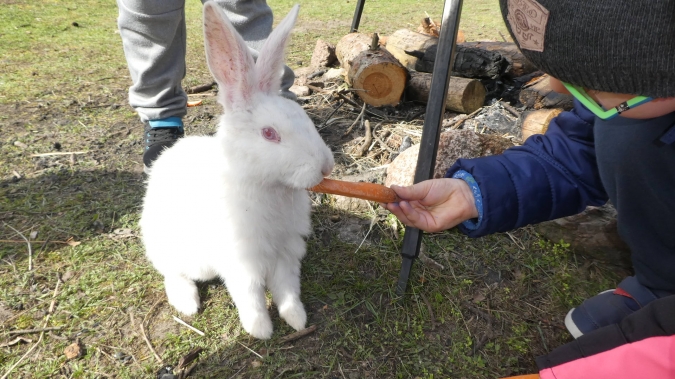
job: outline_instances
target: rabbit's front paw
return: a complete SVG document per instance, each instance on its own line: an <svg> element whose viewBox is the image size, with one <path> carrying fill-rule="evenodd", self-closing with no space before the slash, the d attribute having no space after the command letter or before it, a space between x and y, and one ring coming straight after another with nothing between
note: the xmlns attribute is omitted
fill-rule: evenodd
<svg viewBox="0 0 675 379"><path fill-rule="evenodd" d="M299 301L294 302L289 302L283 305L279 309L279 313L282 318L292 327L296 330L301 330L305 328L307 318L305 310L303 304Z"/></svg>
<svg viewBox="0 0 675 379"><path fill-rule="evenodd" d="M196 314L199 308L200 303L198 298L188 297L184 297L179 299L169 299L169 303L178 311L186 316L190 316Z"/></svg>
<svg viewBox="0 0 675 379"><path fill-rule="evenodd" d="M270 317L265 311L264 313L260 313L246 317L241 317L241 322L244 329L251 335L256 338L261 339L269 339L272 335L273 330L273 326Z"/></svg>
<svg viewBox="0 0 675 379"><path fill-rule="evenodd" d="M165 278L165 288L169 303L178 311L185 315L191 315L196 314L199 308L200 302L198 291L194 282L181 276L175 276L177 277Z"/></svg>

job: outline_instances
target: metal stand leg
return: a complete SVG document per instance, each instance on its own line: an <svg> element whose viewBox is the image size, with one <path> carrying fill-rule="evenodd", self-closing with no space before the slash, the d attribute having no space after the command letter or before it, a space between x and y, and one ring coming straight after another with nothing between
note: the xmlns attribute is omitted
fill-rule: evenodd
<svg viewBox="0 0 675 379"><path fill-rule="evenodd" d="M462 0L445 0L442 21L430 90L429 100L427 105L425 118L414 182L417 183L431 178L434 169L446 100L456 41L462 5ZM401 296L405 293L410 273L414 260L419 254L423 232L417 228L407 227L405 233L401 255L403 261L397 285L397 295Z"/></svg>
<svg viewBox="0 0 675 379"><path fill-rule="evenodd" d="M358 29L365 2L365 0L358 0L353 19L350 33L356 32Z"/></svg>

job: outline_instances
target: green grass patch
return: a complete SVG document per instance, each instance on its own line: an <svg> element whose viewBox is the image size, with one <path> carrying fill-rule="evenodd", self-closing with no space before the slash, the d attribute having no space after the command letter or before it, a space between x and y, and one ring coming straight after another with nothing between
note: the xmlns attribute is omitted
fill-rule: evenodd
<svg viewBox="0 0 675 379"><path fill-rule="evenodd" d="M314 226L302 272L302 296L314 333L292 343L281 343L281 338L293 331L270 305L275 331L271 341L253 340L241 329L236 310L223 284L217 281L199 284L203 311L184 320L207 334L203 337L176 323L171 316L180 316L166 302L162 279L145 258L137 226L144 187L140 158L142 150L140 122L127 104L126 92L130 82L116 25L117 9L114 1L29 1L4 1L0 14L0 178L0 342L12 341L10 331L50 326L61 329L47 332L28 357L15 368L10 377L127 378L152 377L160 367L142 337L141 322L151 344L166 364L173 364L198 345L204 349L192 377L197 378L441 378L490 378L534 372L534 358L572 339L561 325L565 312L585 298L615 284L619 277L610 269L577 259L564 243L543 242L530 228L473 240L453 231L424 236L425 254L444 268L416 262L405 297L395 295L403 230L395 217L379 211L356 215L335 210L329 202L317 205L313 216ZM289 66L307 66L317 38L333 43L349 31L356 1L303 3L289 51ZM367 1L361 22L361 31L388 34L400 28L415 28L426 13L439 21L443 3L428 1ZM483 39L500 40L506 32L495 0L465 2L461 26L469 40ZM186 87L212 81L204 60L199 1L186 2L188 41ZM188 111L189 134L213 131L219 109L213 98L205 98L204 106ZM30 333L30 341L0 348L0 376L37 342L40 333ZM68 362L63 349L79 339L85 348L84 356ZM295 2L287 0L271 3L278 22ZM52 152L77 152L71 155L32 156ZM321 121L320 111L307 109L317 123ZM30 254L26 242L14 229L31 240Z"/></svg>

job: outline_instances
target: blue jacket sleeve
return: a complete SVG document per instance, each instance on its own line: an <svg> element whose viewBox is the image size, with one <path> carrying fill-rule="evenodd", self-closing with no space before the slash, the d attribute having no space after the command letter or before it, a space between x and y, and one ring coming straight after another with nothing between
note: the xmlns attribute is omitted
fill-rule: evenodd
<svg viewBox="0 0 675 379"><path fill-rule="evenodd" d="M473 238L497 232L503 232L527 225L579 213L589 205L603 205L608 197L601 183L595 156L593 126L595 116L576 100L572 111L562 113L552 120L546 133L528 138L523 145L508 149L503 154L473 159L460 159L446 172L446 177L452 177L459 169L470 173L478 184L482 195L483 209L483 219L476 229L470 230L461 224L458 229Z"/></svg>

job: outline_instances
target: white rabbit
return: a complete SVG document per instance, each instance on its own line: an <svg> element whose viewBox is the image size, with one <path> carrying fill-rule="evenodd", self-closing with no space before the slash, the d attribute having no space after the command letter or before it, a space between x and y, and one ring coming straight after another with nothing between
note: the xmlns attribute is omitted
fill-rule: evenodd
<svg viewBox="0 0 675 379"><path fill-rule="evenodd" d="M181 314L192 315L198 311L200 300L195 282L219 278L223 280L237 308L243 328L254 337L264 339L272 337L272 323L266 307L265 288L269 289L281 317L297 331L305 327L306 315L300 296L300 262L305 254L305 238L310 232L310 200L306 189L317 184L333 170L333 156L308 116L298 104L279 95L285 46L299 10L297 4L272 33L260 51L256 63L242 39L222 11L211 1L204 5L205 46L208 65L219 86L218 100L224 108L215 136L186 136L161 154L150 170L140 224L147 257L164 277L168 300Z"/></svg>

